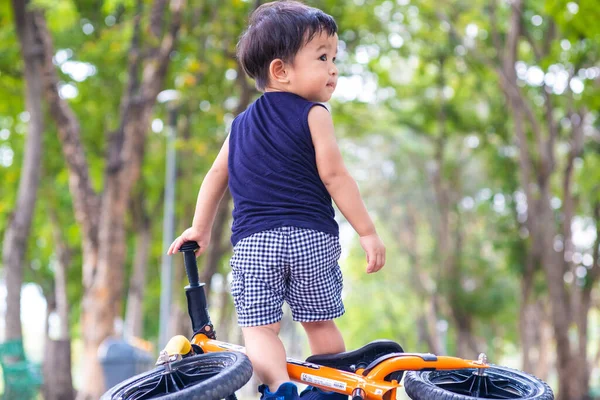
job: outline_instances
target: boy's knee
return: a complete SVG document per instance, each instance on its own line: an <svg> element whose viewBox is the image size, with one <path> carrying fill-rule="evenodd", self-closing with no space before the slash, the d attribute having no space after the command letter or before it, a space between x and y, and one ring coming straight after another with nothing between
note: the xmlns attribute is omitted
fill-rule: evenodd
<svg viewBox="0 0 600 400"><path fill-rule="evenodd" d="M266 334L272 334L279 335L281 324L280 326L280 322L271 324L249 327L242 327L242 331L245 337L247 335Z"/></svg>
<svg viewBox="0 0 600 400"><path fill-rule="evenodd" d="M319 321L305 322L301 322L302 325L306 331L318 330L327 329L332 329L336 328L336 326L333 320L329 320L325 321Z"/></svg>

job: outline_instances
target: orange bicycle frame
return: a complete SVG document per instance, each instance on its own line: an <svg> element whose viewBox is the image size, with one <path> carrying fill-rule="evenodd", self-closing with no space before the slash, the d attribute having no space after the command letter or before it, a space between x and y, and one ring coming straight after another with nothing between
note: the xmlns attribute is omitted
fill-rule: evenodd
<svg viewBox="0 0 600 400"><path fill-rule="evenodd" d="M383 380L387 376L396 371L419 370L442 370L472 368L487 368L488 366L477 361L467 360L455 357L441 356L435 356L431 354L407 353L399 353L383 361L372 368L365 374L365 369L359 369L353 373L290 358L287 359L287 370L290 377L293 381L321 388L326 391L333 391L353 396L358 393L365 399L374 400L390 400L396 398L396 389L402 386L395 379L390 382ZM211 339L199 332L192 339L191 343L197 345L205 352L236 351L245 353L245 347Z"/></svg>

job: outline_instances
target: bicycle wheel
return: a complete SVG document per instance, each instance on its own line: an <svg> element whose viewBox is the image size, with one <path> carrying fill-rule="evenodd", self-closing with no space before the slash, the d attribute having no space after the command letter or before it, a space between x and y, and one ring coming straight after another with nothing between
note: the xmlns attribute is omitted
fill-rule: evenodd
<svg viewBox="0 0 600 400"><path fill-rule="evenodd" d="M554 399L552 391L546 383L533 376L518 370L493 365L485 370L485 374L481 376L475 374L476 369L468 369L437 371L411 371L406 374L404 385L407 395L414 400L461 400L484 399L509 399L532 400L550 400Z"/></svg>
<svg viewBox="0 0 600 400"><path fill-rule="evenodd" d="M115 386L102 396L100 400L145 400L150 399L173 400L218 400L225 399L243 386L250 378L252 374L252 366L246 355L238 352L220 352L196 355L170 364L170 370L162 366L131 378Z"/></svg>

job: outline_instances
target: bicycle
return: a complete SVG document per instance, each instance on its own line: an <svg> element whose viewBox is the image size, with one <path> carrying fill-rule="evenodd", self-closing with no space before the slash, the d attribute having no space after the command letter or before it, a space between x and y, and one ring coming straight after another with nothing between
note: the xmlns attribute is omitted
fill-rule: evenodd
<svg viewBox="0 0 600 400"><path fill-rule="evenodd" d="M485 355L481 354L478 360L470 360L447 356L438 356L427 353L406 353L399 344L389 340L376 340L359 349L338 354L312 356L303 361L288 358L288 374L293 381L348 395L354 400L395 400L403 376L405 391L412 400L469 400L481 398L488 399L552 400L554 396L549 386L538 378L520 371L487 363ZM194 333L190 340L180 335L173 337L159 355L156 368L127 380L112 388L102 396L101 400L139 400L159 398L165 400L185 399L206 400L236 399L235 393L252 377L252 366L242 346L218 341L209 315L203 285L199 281L195 253L199 246L194 242L186 242L179 250L184 253L184 261L189 284L185 288L189 312Z"/></svg>

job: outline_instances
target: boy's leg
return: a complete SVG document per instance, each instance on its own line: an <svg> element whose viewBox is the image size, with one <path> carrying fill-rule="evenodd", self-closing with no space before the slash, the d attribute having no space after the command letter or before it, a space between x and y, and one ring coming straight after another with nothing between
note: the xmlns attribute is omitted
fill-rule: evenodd
<svg viewBox="0 0 600 400"><path fill-rule="evenodd" d="M302 322L301 323L308 337L310 347L312 355L323 354L331 354L340 353L345 351L345 345L341 333L333 320L326 320L328 321Z"/></svg>
<svg viewBox="0 0 600 400"><path fill-rule="evenodd" d="M278 336L280 328L280 322L274 324L250 327L242 327L247 355L252 363L253 369L261 382L268 386L271 392L276 392L280 385L290 380L287 370L287 365L285 349L281 341Z"/></svg>
<svg viewBox="0 0 600 400"><path fill-rule="evenodd" d="M339 353L345 351L345 345L341 334L333 320L345 313L341 296L343 280L338 262L341 251L339 240L336 236L306 229L295 229L293 237L291 275L286 300L290 306L294 320L301 323L307 334L312 354L326 354ZM334 392L328 392L309 385L300 395L301 400L347 400L348 396Z"/></svg>
<svg viewBox="0 0 600 400"><path fill-rule="evenodd" d="M345 345L341 334L333 320L325 320L327 321L305 322L301 322L307 334L312 355L323 354L333 354L345 351ZM301 400L347 400L349 396L333 392L329 392L309 386L300 395Z"/></svg>
<svg viewBox="0 0 600 400"><path fill-rule="evenodd" d="M294 320L301 323L307 334L312 354L326 354L337 353L345 351L343 338L334 321L344 313L342 298L343 278L338 262L341 252L341 248L338 237L325 233L307 229L296 228L293 232L291 251L293 261L290 270L290 281L285 299L290 306Z"/></svg>
<svg viewBox="0 0 600 400"><path fill-rule="evenodd" d="M262 395L261 399L285 398L286 400L298 398L296 386L289 381L285 350L278 336L282 314L282 308L288 262L286 246L287 240L287 231L281 228L255 233L239 241L234 248L234 253L230 261L233 277L231 288L239 324L242 329L247 354L253 364L253 368L263 385L258 387Z"/></svg>
<svg viewBox="0 0 600 400"><path fill-rule="evenodd" d="M341 334L333 320L325 320L327 321L301 322L301 323L307 334L312 355L323 354L331 354L340 353L345 351L345 345ZM309 386L300 395L301 400L347 400L349 396L333 392L329 392Z"/></svg>

